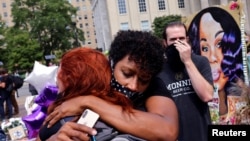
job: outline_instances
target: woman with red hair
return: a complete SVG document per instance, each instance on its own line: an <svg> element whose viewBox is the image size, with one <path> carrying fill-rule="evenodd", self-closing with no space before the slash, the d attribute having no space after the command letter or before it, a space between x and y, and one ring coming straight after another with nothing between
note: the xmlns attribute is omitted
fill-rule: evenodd
<svg viewBox="0 0 250 141"><path fill-rule="evenodd" d="M116 91L112 89L110 85L111 77L111 68L107 59L102 53L92 49L88 48L76 48L67 52L62 56L57 76L58 97L48 109L48 115L58 106L64 102L80 95L92 95L100 98L111 103L122 106L124 109L129 111L131 107L131 104L128 98ZM40 129L39 136L40 140L45 140L58 131L62 125L62 121L63 122L79 118L81 116L80 115L76 116L67 117L62 119L50 128L47 128L47 125L45 125Z"/></svg>

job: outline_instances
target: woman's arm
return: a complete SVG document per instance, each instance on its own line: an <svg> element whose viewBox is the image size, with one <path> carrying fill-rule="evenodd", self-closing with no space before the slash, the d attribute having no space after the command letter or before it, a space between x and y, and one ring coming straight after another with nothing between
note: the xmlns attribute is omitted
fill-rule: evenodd
<svg viewBox="0 0 250 141"><path fill-rule="evenodd" d="M61 106L56 108L53 113L52 113L46 118L46 122L50 121L50 125L54 124L59 119L64 116L75 115L79 115L84 109L88 108L94 111L99 114L101 119L107 123L111 125L120 131L129 134L148 140L155 141L153 140L162 141L173 141L177 139L178 131L178 116L176 107L173 101L169 98L161 96L152 96L147 100L146 105L148 112L141 111L133 109L131 113L123 110L121 106L116 105L112 104L94 96L81 96L63 103Z"/></svg>

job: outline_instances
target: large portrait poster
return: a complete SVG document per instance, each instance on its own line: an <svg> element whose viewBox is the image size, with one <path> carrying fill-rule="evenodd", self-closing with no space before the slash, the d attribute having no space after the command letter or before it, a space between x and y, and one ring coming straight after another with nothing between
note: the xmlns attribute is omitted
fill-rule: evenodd
<svg viewBox="0 0 250 141"><path fill-rule="evenodd" d="M207 57L210 63L214 86L214 96L213 101L209 102L211 117L213 124L250 124L250 110L248 80L246 56L246 50L244 36L244 14L242 11L242 6L240 2L232 2L224 6L215 6L206 8L191 16L182 19L187 26L189 39L194 53Z"/></svg>

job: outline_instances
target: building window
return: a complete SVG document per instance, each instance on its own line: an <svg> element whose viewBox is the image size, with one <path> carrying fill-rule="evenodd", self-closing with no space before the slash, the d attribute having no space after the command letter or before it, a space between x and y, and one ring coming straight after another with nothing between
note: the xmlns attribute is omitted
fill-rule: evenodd
<svg viewBox="0 0 250 141"><path fill-rule="evenodd" d="M6 12L4 12L4 17L8 17L8 13Z"/></svg>
<svg viewBox="0 0 250 141"><path fill-rule="evenodd" d="M82 28L83 28L83 24L79 24L79 27Z"/></svg>
<svg viewBox="0 0 250 141"><path fill-rule="evenodd" d="M128 30L129 28L128 22L125 22L120 24L120 29L123 30Z"/></svg>
<svg viewBox="0 0 250 141"><path fill-rule="evenodd" d="M139 6L139 11L142 12L146 12L147 11L146 7L146 3L145 0L138 0Z"/></svg>
<svg viewBox="0 0 250 141"><path fill-rule="evenodd" d="M118 0L118 2L119 14L125 14L126 12L126 7L125 0Z"/></svg>
<svg viewBox="0 0 250 141"><path fill-rule="evenodd" d="M88 19L87 15L84 15L84 19Z"/></svg>
<svg viewBox="0 0 250 141"><path fill-rule="evenodd" d="M145 20L141 21L141 30L145 31L149 31L150 30L149 21L148 20Z"/></svg>
<svg viewBox="0 0 250 141"><path fill-rule="evenodd" d="M88 23L85 23L85 26L88 27Z"/></svg>
<svg viewBox="0 0 250 141"><path fill-rule="evenodd" d="M76 7L78 11L80 11L80 7Z"/></svg>
<svg viewBox="0 0 250 141"><path fill-rule="evenodd" d="M2 7L5 8L6 8L6 3L2 3Z"/></svg>
<svg viewBox="0 0 250 141"><path fill-rule="evenodd" d="M89 31L86 32L87 34L88 39L90 36L90 32Z"/></svg>
<svg viewBox="0 0 250 141"><path fill-rule="evenodd" d="M91 44L91 41L88 41L87 44Z"/></svg>
<svg viewBox="0 0 250 141"><path fill-rule="evenodd" d="M178 0L178 7L181 8L185 8L184 0Z"/></svg>
<svg viewBox="0 0 250 141"><path fill-rule="evenodd" d="M165 1L166 0L158 0L158 4L159 10L166 10Z"/></svg>
<svg viewBox="0 0 250 141"><path fill-rule="evenodd" d="M86 11L87 10L86 6L82 6L83 11Z"/></svg>

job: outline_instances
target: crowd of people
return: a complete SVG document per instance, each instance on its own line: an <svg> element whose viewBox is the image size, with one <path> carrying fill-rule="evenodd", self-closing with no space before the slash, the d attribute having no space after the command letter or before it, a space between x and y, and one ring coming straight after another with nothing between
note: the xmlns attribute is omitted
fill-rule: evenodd
<svg viewBox="0 0 250 141"><path fill-rule="evenodd" d="M38 141L51 140L63 141L75 139L78 140L88 140L94 137L97 141L106 140L110 140L114 141L123 140L131 141L158 140L184 141L189 140L196 141L207 141L208 126L211 122L209 108L207 103L213 99L213 81L209 62L206 57L194 54L191 47L188 42L187 30L185 25L180 22L171 22L164 28L163 35L164 43L159 39L148 32L128 30L118 32L113 41L110 48L108 59L102 54L89 48L81 48L73 49L65 53L62 57L57 77L57 83L59 90L58 98L48 109L48 114L36 140ZM86 109L90 109L100 115L99 119L93 128L75 123L81 114Z"/></svg>
<svg viewBox="0 0 250 141"><path fill-rule="evenodd" d="M128 30L129 31L119 31L112 42L109 52L107 61L105 56L96 51L86 48L73 49L63 55L57 77L58 85L60 91L57 100L48 108L48 115L44 122L44 126L40 130L37 141L50 140L64 141L73 139L80 140L87 140L94 138L99 141L105 140L120 141L118 140L135 141L153 140L190 141L208 141L208 125L212 125L208 102L212 101L214 93L214 84L217 84L212 73L213 66L211 62L211 58L206 53L212 45L205 45L207 41L211 41L210 37L204 33L205 28L196 32L201 34L197 37L193 35L195 31L187 30L186 26L180 21L167 23L162 34L163 42L148 32ZM200 19L196 23L202 21L203 16L219 28L210 32L215 32L217 44L216 49L211 49L213 53L222 53L227 52L229 43L226 43L228 35L232 39L232 34L239 33L227 31L226 26L217 24L218 20L215 13L221 10L214 8L211 13L205 10L200 15ZM219 64L225 76L221 78L233 81L241 78L242 68L239 58L230 64L234 64L233 72L228 70L229 66L225 64ZM93 128L75 123L85 109L90 109L99 114L99 119ZM233 47L230 51L236 52L237 58L241 56L240 44L236 43L231 43ZM220 109L220 114L228 113L226 107ZM103 63L94 66L98 60ZM227 60L230 56L226 55L223 60ZM97 59L86 59L92 56ZM199 24L198 28L202 28L203 24ZM90 56L82 55L87 52ZM222 88L221 82L218 85ZM104 78L102 72L106 74ZM193 41L202 41L198 43ZM220 103L224 104L225 100ZM99 69L106 68L107 70ZM236 26L232 24L229 26Z"/></svg>
<svg viewBox="0 0 250 141"><path fill-rule="evenodd" d="M166 96L161 96L156 94L151 96L151 90L147 90L151 81L161 69L164 60L163 56L164 52L162 44L158 39L147 32L135 31L120 31L112 43L109 53L109 61L102 55L96 51L89 51L85 48L75 49L63 55L57 77L59 89L61 89L60 98L49 109L49 113L47 121L56 121L55 125L51 122L40 129L39 138L42 140L68 140L73 137L82 140L89 140L89 137L84 135L85 133L94 135L98 140L102 140L104 135L109 140L127 139L134 140L167 140L165 139L175 140L178 133L178 121L177 110L173 101L170 95ZM73 122L66 122L64 125L60 124L62 119L69 120L68 117L72 117L79 116L85 108L80 107L87 107L100 115L100 120L93 129L81 126ZM89 57L83 54L85 50L92 53L87 53L96 58L100 55L103 63L97 63L98 59L86 59ZM77 132L84 132L80 136L76 136ZM87 67L78 67L82 64ZM63 74L68 74L66 79ZM74 78L79 78L76 83ZM114 138L113 132L117 134ZM88 71L85 73L79 73L84 71ZM62 114L61 110L66 110ZM102 130L104 125L106 130ZM160 107L169 107L167 108L158 108ZM86 88L80 90L78 88ZM104 89L98 91L99 88ZM108 129L110 132L106 133ZM72 61L77 58L78 60ZM108 70L100 69L104 68ZM94 78L98 76L100 78ZM105 79L101 77L106 77ZM49 118L54 118L53 120ZM74 56L83 56L77 57Z"/></svg>

